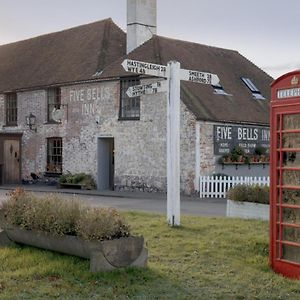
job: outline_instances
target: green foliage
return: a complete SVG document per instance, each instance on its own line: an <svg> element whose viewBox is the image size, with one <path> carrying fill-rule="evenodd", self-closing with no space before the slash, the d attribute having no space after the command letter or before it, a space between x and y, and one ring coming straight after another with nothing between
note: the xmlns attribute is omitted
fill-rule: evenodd
<svg viewBox="0 0 300 300"><path fill-rule="evenodd" d="M143 234L149 251L149 261L147 269L137 269L129 268L111 272L90 273L88 269L89 262L87 260L28 247L0 248L0 299L62 299L66 300L95 299L108 300L115 299L150 300L154 299L173 300L217 300L226 299L265 300L277 299L300 300L300 281L287 279L271 270L268 259L268 248L269 226L268 222L249 220L187 216L181 218L182 226L175 229L166 225L166 215L128 212L125 217L131 225L134 234Z"/></svg>
<svg viewBox="0 0 300 300"><path fill-rule="evenodd" d="M258 144L254 150L254 152L255 154L260 156L261 155L265 155L266 153L266 148L262 146L259 146Z"/></svg>
<svg viewBox="0 0 300 300"><path fill-rule="evenodd" d="M222 164L227 163L241 163L248 164L261 162L259 163L268 163L269 161L269 155L266 154L267 150L266 148L258 145L255 149L253 154L245 154L245 152L243 148L239 146L235 146L231 151L229 154L224 155L219 158L218 163Z"/></svg>
<svg viewBox="0 0 300 300"><path fill-rule="evenodd" d="M269 187L267 186L251 185L237 185L229 190L227 196L230 200L238 201L243 202L251 202L265 204L269 204Z"/></svg>
<svg viewBox="0 0 300 300"><path fill-rule="evenodd" d="M237 153L233 153L231 156L231 161L234 162L238 162L239 158L239 155Z"/></svg>
<svg viewBox="0 0 300 300"><path fill-rule="evenodd" d="M35 230L50 233L54 235L71 235L80 236L88 240L101 240L118 238L130 235L128 226L116 210L112 209L98 208L88 208L76 200L63 199L60 195L49 194L43 197L38 197L32 194L26 193L22 189L18 188L10 194L10 198L2 203L2 208L5 214L5 226L15 225L27 230Z"/></svg>
<svg viewBox="0 0 300 300"><path fill-rule="evenodd" d="M112 208L104 208L100 210L97 208L88 208L81 211L80 217L77 223L77 234L83 238L87 240L97 240L112 239L129 236L129 227L124 220L116 210Z"/></svg>
<svg viewBox="0 0 300 300"><path fill-rule="evenodd" d="M65 174L61 175L59 179L59 183L64 184L79 184L83 186L88 189L94 189L96 186L95 182L93 178L90 174L80 173L74 174L68 173L70 174Z"/></svg>
<svg viewBox="0 0 300 300"><path fill-rule="evenodd" d="M232 155L243 156L245 153L243 149L239 146L235 146L232 150L231 153Z"/></svg>
<svg viewBox="0 0 300 300"><path fill-rule="evenodd" d="M251 160L249 156L247 154L245 157L244 155L244 160L245 164L250 164Z"/></svg>

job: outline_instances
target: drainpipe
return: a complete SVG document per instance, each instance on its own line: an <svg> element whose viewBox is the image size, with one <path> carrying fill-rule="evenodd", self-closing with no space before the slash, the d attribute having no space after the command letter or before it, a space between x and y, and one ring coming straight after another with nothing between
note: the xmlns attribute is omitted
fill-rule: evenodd
<svg viewBox="0 0 300 300"><path fill-rule="evenodd" d="M195 191L199 192L200 188L199 180L200 178L200 123L198 120L196 123L195 129L196 133L195 150L195 176L194 183Z"/></svg>

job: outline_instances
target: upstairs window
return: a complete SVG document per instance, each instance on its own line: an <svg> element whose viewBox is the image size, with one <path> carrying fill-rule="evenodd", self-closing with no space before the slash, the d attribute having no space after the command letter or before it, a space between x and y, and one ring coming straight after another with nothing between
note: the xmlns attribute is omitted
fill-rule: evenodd
<svg viewBox="0 0 300 300"><path fill-rule="evenodd" d="M133 86L138 85L140 84L140 80L139 77L134 77L132 78L127 78L121 79L120 84L120 106L119 119L122 120L139 120L140 118L140 97L138 97L130 98L126 93L129 87Z"/></svg>
<svg viewBox="0 0 300 300"><path fill-rule="evenodd" d="M47 173L62 174L62 153L63 147L62 142L62 138L58 137L54 138L48 138L47 141L47 162L46 171Z"/></svg>
<svg viewBox="0 0 300 300"><path fill-rule="evenodd" d="M5 100L6 106L6 125L9 126L17 126L17 115L18 111L17 106L17 94L15 93L8 93L10 94L6 94L6 102Z"/></svg>
<svg viewBox="0 0 300 300"><path fill-rule="evenodd" d="M52 116L52 112L60 108L61 104L61 92L60 88L49 88L47 91L47 121L51 123L55 122Z"/></svg>
<svg viewBox="0 0 300 300"><path fill-rule="evenodd" d="M245 77L241 77L241 79L244 83L249 89L251 91L254 98L260 100L265 100L265 98L261 93L259 90L250 79Z"/></svg>

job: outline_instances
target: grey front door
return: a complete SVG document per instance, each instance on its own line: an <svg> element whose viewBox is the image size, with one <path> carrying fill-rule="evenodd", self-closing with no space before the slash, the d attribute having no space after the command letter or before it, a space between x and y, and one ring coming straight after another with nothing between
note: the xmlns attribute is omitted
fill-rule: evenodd
<svg viewBox="0 0 300 300"><path fill-rule="evenodd" d="M114 139L112 138L99 138L98 141L98 155L97 162L98 180L97 184L98 190L106 190L108 189L113 190L114 186Z"/></svg>

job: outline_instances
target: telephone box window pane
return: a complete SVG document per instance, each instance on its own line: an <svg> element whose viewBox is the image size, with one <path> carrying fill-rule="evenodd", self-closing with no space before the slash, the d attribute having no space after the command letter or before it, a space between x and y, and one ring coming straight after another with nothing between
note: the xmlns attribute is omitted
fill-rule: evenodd
<svg viewBox="0 0 300 300"><path fill-rule="evenodd" d="M280 149L281 145L280 140L280 134L277 134L277 149Z"/></svg>
<svg viewBox="0 0 300 300"><path fill-rule="evenodd" d="M276 243L277 249L277 259L278 259L282 258L279 256L280 252L280 247L281 247L280 243Z"/></svg>
<svg viewBox="0 0 300 300"><path fill-rule="evenodd" d="M283 166L286 167L300 167L300 152L284 152L283 155Z"/></svg>
<svg viewBox="0 0 300 300"><path fill-rule="evenodd" d="M300 129L300 115L298 114L292 114L288 115L284 115L283 118L283 129L286 130Z"/></svg>
<svg viewBox="0 0 300 300"><path fill-rule="evenodd" d="M288 204L296 205L300 205L300 191L298 190L293 190L283 189L283 198L282 196L283 203Z"/></svg>
<svg viewBox="0 0 300 300"><path fill-rule="evenodd" d="M297 228L284 226L283 229L283 240L293 242L299 243L300 245L300 228ZM300 248L299 251L300 253Z"/></svg>
<svg viewBox="0 0 300 300"><path fill-rule="evenodd" d="M295 171L285 170L283 173L283 185L294 186L300 186L300 171Z"/></svg>
<svg viewBox="0 0 300 300"><path fill-rule="evenodd" d="M277 160L277 166L280 167L281 167L280 154L281 153L277 152L278 159Z"/></svg>
<svg viewBox="0 0 300 300"><path fill-rule="evenodd" d="M281 148L281 135L279 134L277 134L277 147L278 149Z"/></svg>
<svg viewBox="0 0 300 300"><path fill-rule="evenodd" d="M281 193L280 189L277 189L277 203L280 203L280 197Z"/></svg>
<svg viewBox="0 0 300 300"><path fill-rule="evenodd" d="M299 224L300 226L300 210L298 209L287 208L283 208L283 222L286 223L295 224Z"/></svg>
<svg viewBox="0 0 300 300"><path fill-rule="evenodd" d="M282 129L280 127L280 115L277 115L277 130L278 130Z"/></svg>
<svg viewBox="0 0 300 300"><path fill-rule="evenodd" d="M278 240L279 238L278 239L280 232L280 226L282 225L276 225L276 236Z"/></svg>
<svg viewBox="0 0 300 300"><path fill-rule="evenodd" d="M280 174L281 176L279 169L277 172L277 185L281 185L281 179L280 181L281 177Z"/></svg>
<svg viewBox="0 0 300 300"><path fill-rule="evenodd" d="M295 246L288 245L284 245L282 246L283 252L283 259L298 263L300 263L300 248Z"/></svg>
<svg viewBox="0 0 300 300"><path fill-rule="evenodd" d="M300 134L298 133L287 133L283 134L283 148L292 148L290 149L300 148Z"/></svg>

